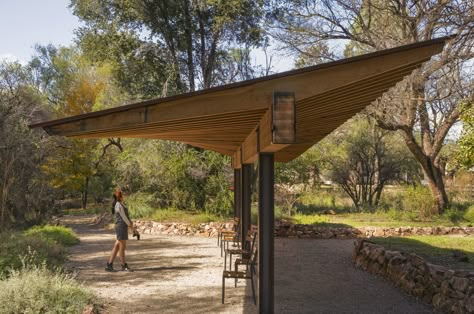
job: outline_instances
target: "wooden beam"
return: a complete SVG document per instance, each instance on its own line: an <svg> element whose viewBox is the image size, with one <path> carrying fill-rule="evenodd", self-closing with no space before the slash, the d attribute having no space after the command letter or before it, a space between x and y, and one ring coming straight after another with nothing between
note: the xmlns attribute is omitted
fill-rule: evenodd
<svg viewBox="0 0 474 314"><path fill-rule="evenodd" d="M93 138L112 137L152 138L179 141L232 156L234 166L255 162L259 153L275 153L275 161L288 161L298 156L353 115L361 110L426 61L433 55L441 51L447 38L443 38L414 44L278 74L247 81L171 97L143 102L86 114L31 125L30 127L43 127L49 134L73 137ZM290 91L295 93L296 115L296 144L272 144L271 106L274 91ZM237 152L241 152L238 159Z"/></svg>

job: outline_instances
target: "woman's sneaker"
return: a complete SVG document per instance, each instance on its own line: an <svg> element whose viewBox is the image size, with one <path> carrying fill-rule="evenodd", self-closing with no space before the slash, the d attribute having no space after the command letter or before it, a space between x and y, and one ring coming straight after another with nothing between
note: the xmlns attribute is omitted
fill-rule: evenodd
<svg viewBox="0 0 474 314"><path fill-rule="evenodd" d="M129 267L127 263L126 263L122 265L122 271L132 272L130 271L132 271Z"/></svg>
<svg viewBox="0 0 474 314"><path fill-rule="evenodd" d="M113 264L111 263L107 263L106 268L105 266L105 270L109 272L113 272L114 271Z"/></svg>

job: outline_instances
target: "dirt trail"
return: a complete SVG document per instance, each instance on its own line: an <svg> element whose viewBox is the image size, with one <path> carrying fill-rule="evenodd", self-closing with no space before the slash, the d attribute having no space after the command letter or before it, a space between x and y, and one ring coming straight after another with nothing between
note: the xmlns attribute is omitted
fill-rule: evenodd
<svg viewBox="0 0 474 314"><path fill-rule="evenodd" d="M135 272L105 272L104 268L114 241L113 231L96 228L92 225L90 216L64 216L62 221L73 228L79 235L81 243L71 249L69 267L77 273L77 278L96 292L106 305L105 313L256 313L257 309L252 302L250 287L243 281L235 289L231 280L227 280L225 306L220 303L223 262L215 239L192 237L179 237L145 234L140 241L130 239L126 259ZM275 313L433 313L432 308L399 291L396 287L381 278L373 276L354 267L350 260L353 240L305 240L275 239ZM114 265L117 270L120 264L117 258Z"/></svg>

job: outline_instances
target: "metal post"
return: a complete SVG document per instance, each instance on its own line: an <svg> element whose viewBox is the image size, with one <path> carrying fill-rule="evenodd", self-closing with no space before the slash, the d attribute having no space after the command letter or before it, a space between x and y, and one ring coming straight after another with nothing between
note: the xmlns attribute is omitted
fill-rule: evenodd
<svg viewBox="0 0 474 314"><path fill-rule="evenodd" d="M242 201L241 203L242 198L241 193L241 169L234 169L234 217L241 217L241 207Z"/></svg>
<svg viewBox="0 0 474 314"><path fill-rule="evenodd" d="M259 217L258 222L259 226L258 233L258 289L259 313L269 314L274 312L274 153L259 153L259 202L258 207Z"/></svg>
<svg viewBox="0 0 474 314"><path fill-rule="evenodd" d="M242 215L241 220L241 239L242 247L246 246L245 245L246 236L251 224L251 188L252 164L243 164L241 169L242 173L241 172L242 180L242 188L241 193L242 197L241 208Z"/></svg>

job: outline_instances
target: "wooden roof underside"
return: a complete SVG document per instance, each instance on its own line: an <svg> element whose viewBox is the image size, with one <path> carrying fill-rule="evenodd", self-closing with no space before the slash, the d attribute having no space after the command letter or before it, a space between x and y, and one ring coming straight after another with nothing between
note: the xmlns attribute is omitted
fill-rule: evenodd
<svg viewBox="0 0 474 314"><path fill-rule="evenodd" d="M295 92L296 102L297 143L283 148L275 153L275 160L280 161L288 161L295 158L375 100L442 49L446 39L442 38L360 56L339 61L282 73L262 78L191 93L103 110L67 118L34 124L30 127L43 127L49 134L81 138L98 138L117 137L158 139L178 141L231 156L235 155L249 135L254 132L265 114L271 107L273 92Z"/></svg>

